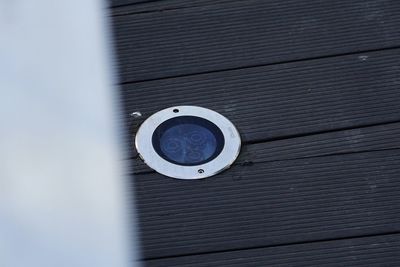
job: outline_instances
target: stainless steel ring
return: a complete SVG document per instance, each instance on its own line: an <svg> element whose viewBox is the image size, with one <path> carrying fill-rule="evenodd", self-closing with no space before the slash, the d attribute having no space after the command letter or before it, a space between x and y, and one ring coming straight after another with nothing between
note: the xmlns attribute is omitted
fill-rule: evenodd
<svg viewBox="0 0 400 267"><path fill-rule="evenodd" d="M234 125L226 118L222 115L212 110L196 106L175 106L160 111L154 114L144 121L136 133L135 144L137 150L141 157L148 166L159 173L173 178L186 179L199 179L212 176L230 167L239 154L241 146L241 141L239 133ZM225 142L221 152L212 160L203 164L191 166L185 166L172 163L161 157L153 147L152 138L154 132L160 124L168 120L180 116L193 116L205 119L213 123L220 129L224 136Z"/></svg>

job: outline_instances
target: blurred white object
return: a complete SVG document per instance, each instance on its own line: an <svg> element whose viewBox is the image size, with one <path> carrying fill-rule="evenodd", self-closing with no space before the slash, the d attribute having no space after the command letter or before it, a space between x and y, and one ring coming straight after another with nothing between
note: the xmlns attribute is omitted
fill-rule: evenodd
<svg viewBox="0 0 400 267"><path fill-rule="evenodd" d="M0 0L0 267L25 267L29 266L52 267L110 267L135 266L132 243L133 232L129 220L131 216L128 206L128 187L121 159L120 136L117 115L117 96L113 87L106 20L107 16L102 1Z"/></svg>

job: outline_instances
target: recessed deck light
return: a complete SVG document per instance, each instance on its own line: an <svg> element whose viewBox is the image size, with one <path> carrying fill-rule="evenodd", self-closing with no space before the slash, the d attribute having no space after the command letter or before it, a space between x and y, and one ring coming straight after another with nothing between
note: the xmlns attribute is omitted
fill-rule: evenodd
<svg viewBox="0 0 400 267"><path fill-rule="evenodd" d="M182 179L200 179L212 176L230 167L237 157L240 151L241 143L240 135L235 127L227 118L216 112L205 108L194 106L177 106L162 110L154 114L144 121L140 127L136 135L135 144L138 152L146 164L157 172L170 177Z"/></svg>

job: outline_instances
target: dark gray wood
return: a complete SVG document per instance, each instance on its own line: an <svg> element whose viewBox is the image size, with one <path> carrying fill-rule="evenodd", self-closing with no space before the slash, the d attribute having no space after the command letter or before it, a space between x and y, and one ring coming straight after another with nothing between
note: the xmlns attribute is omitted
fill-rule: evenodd
<svg viewBox="0 0 400 267"><path fill-rule="evenodd" d="M133 111L142 111L144 119L160 109L176 105L197 105L214 109L232 120L238 128L245 144L238 160L232 168L214 177L198 181L177 180L156 174L134 159L132 183L135 187L144 257L150 267L163 266L399 266L400 198L400 161L400 2L387 0L377 1L335 1L191 0L114 0L112 13L121 73L122 94L126 116ZM131 137L133 131L130 127L126 134Z"/></svg>
<svg viewBox="0 0 400 267"><path fill-rule="evenodd" d="M181 266L192 267L226 266L235 267L286 266L306 267L315 266L334 267L353 266L374 267L391 266L395 267L400 266L400 234L371 237L358 238L334 241L294 245L249 250L245 250L211 254L199 255L167 259L147 261L145 265L149 267Z"/></svg>
<svg viewBox="0 0 400 267"><path fill-rule="evenodd" d="M121 15L154 12L164 12L168 10L180 9L185 8L196 7L209 5L213 5L223 3L227 3L235 1L243 1L241 0L111 0L110 3L111 11L113 16L117 16Z"/></svg>
<svg viewBox="0 0 400 267"><path fill-rule="evenodd" d="M153 0L110 0L110 7L123 6L132 4L147 3L151 2Z"/></svg>
<svg viewBox="0 0 400 267"><path fill-rule="evenodd" d="M172 256L235 249L240 249L298 242L303 242L400 231L400 199L398 194L400 187L400 150L386 150L388 151L370 152L261 163L257 163L251 166L235 166L216 177L204 180L188 181L169 178L156 174L135 175L134 181L136 192L143 250L145 258Z"/></svg>
<svg viewBox="0 0 400 267"><path fill-rule="evenodd" d="M366 53L292 63L191 76L124 85L122 88L126 114L136 111L141 111L145 118L162 109L177 105L197 105L216 110L227 117L237 126L244 142L262 141L334 130L396 121L400 121L400 65L400 48L382 52Z"/></svg>
<svg viewBox="0 0 400 267"><path fill-rule="evenodd" d="M400 148L400 123L392 123L383 125L360 128L350 130L338 131L321 134L311 135L300 137L261 143L246 145L243 146L238 159L234 164L237 165L248 165L256 163L269 162L273 161L315 157L336 154L342 154ZM152 171L142 160L137 157L132 160L133 170L135 174Z"/></svg>
<svg viewBox="0 0 400 267"><path fill-rule="evenodd" d="M400 18L400 2L391 0L377 1L356 0L352 1L301 1L287 0L277 1L251 0L187 8L169 9L162 12L150 12L114 17L114 29L120 64L121 82L128 82L222 70L289 61L392 47L400 45L400 33L398 25Z"/></svg>

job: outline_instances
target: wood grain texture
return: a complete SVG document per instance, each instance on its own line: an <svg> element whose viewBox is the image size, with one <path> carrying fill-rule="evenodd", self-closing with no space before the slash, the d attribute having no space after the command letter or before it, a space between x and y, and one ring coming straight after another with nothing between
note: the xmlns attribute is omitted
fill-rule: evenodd
<svg viewBox="0 0 400 267"><path fill-rule="evenodd" d="M400 49L395 49L382 52L366 53L262 67L244 69L160 80L126 85L122 87L124 102L127 114L136 111L141 111L144 119L161 109L177 105L197 105L216 110L231 120L237 127L244 142L264 141L301 135L396 121L400 120Z"/></svg>
<svg viewBox="0 0 400 267"><path fill-rule="evenodd" d="M110 0L109 2L109 6L111 7L124 5L135 4L146 2L150 2L152 0Z"/></svg>
<svg viewBox="0 0 400 267"><path fill-rule="evenodd" d="M172 10L185 8L198 7L210 5L214 5L224 3L230 3L236 1L248 1L246 0L112 0L108 2L111 9L111 15L116 16L131 14L147 13L152 12L164 12L168 10Z"/></svg>
<svg viewBox="0 0 400 267"><path fill-rule="evenodd" d="M297 60L392 47L400 45L400 33L398 25L400 18L400 2L391 0L381 1L301 1L287 0L277 1L249 0L187 8L166 10L162 12L151 12L114 17L114 26L116 45L119 57L121 82L129 82L200 73Z"/></svg>
<svg viewBox="0 0 400 267"><path fill-rule="evenodd" d="M146 262L145 266L152 267L163 267L167 266L184 267L208 267L212 266L249 267L272 266L293 266L300 267L321 266L328 267L361 266L375 267L382 266L400 266L400 235L397 235L356 238L343 240L284 246L247 250L236 251L221 253L191 256L168 259L154 260Z"/></svg>
<svg viewBox="0 0 400 267"><path fill-rule="evenodd" d="M400 148L400 123L392 123L383 125L346 130L286 139L247 145L244 145L235 165L248 165L250 164L283 160L305 158L323 156L335 154L342 154ZM152 171L142 160L137 157L132 159L133 171L135 174Z"/></svg>
<svg viewBox="0 0 400 267"><path fill-rule="evenodd" d="M238 160L232 168L212 178L195 181L183 181L165 177L151 171L138 161L130 159L133 164L132 186L136 192L143 253L148 266L399 266L400 191L400 2L392 0L370 1L335 1L191 0L113 0L112 14L120 67L120 79L126 119L131 112L141 111L145 118L164 108L177 105L196 105L213 109L229 118L238 127L245 145ZM129 128L128 137L134 132Z"/></svg>
<svg viewBox="0 0 400 267"><path fill-rule="evenodd" d="M400 152L396 149L384 151L359 153L263 163L257 163L251 166L235 166L216 177L204 180L187 181L168 178L158 174L135 175L134 182L136 192L143 250L145 258L172 256L265 246L376 234L392 231L400 231L400 215L398 211L400 207L399 188Z"/></svg>

